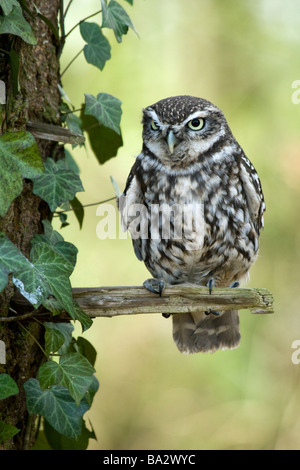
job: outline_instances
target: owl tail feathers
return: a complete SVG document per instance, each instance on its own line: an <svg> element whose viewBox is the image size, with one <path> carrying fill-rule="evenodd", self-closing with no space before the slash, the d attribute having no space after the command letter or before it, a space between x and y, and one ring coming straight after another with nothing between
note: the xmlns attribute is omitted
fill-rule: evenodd
<svg viewBox="0 0 300 470"><path fill-rule="evenodd" d="M223 311L219 316L213 315L206 315L204 312L173 314L173 338L180 352L185 353L209 352L213 353L219 349L233 349L239 346L240 340L239 320L238 311Z"/></svg>

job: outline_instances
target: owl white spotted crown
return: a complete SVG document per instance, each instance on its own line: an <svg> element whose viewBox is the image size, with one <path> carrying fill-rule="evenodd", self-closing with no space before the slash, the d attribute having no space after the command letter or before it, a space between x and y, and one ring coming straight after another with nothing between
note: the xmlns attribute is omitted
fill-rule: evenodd
<svg viewBox="0 0 300 470"><path fill-rule="evenodd" d="M184 121L191 115L197 111L204 109L213 108L217 108L208 101L203 99L187 95L180 95L163 99L148 107L143 111L145 112L153 110L157 113L162 122L166 122L173 125L180 124Z"/></svg>

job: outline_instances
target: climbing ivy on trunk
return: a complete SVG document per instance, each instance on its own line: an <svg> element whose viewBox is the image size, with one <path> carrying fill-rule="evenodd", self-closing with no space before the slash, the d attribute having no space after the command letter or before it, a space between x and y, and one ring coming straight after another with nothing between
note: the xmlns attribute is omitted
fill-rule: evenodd
<svg viewBox="0 0 300 470"><path fill-rule="evenodd" d="M82 98L82 106L78 110L69 100L61 79L82 52L89 66L96 66L101 73L111 56L111 46L105 34L107 28L112 29L119 44L129 29L136 31L123 5L115 0L99 0L101 9L73 26L69 31L65 32L65 19L76 0L53 0L51 7L46 0L0 0L0 99L0 340L2 348L7 346L5 360L0 361L0 447L10 449L30 449L36 440L41 422L43 422L43 440L50 449L86 449L90 438L96 438L93 430L87 427L84 416L91 405L99 386L94 367L96 356L95 348L82 336L73 338L73 323L56 321L63 311L81 324L84 333L93 323L73 298L70 277L76 265L77 248L51 227L52 215L59 216L63 227L68 224L66 211L73 208L81 228L84 218L84 209L76 195L85 190L77 167L70 152L64 149L62 143L72 139L73 146L83 145L87 137L100 165L115 155L122 144L121 128L122 102L117 98L100 90L96 97L87 92ZM36 72L41 55L48 53L43 48L42 34L47 34L52 49L51 80L45 73L45 83L53 83L54 102L50 102L45 92L43 97L43 106L35 106L30 89L30 67ZM65 69L59 73L59 60L65 44L76 27L80 31L83 45ZM13 301L16 295L24 299L24 309ZM20 350L24 353L23 366L14 353ZM47 321L42 321L41 313L49 312ZM132 5L133 0L123 0ZM28 68L22 69L28 61Z"/></svg>

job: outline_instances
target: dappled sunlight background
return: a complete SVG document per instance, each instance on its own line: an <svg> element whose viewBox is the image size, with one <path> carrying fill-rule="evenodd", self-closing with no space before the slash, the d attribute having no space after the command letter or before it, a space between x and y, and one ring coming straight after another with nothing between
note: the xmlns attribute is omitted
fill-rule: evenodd
<svg viewBox="0 0 300 470"><path fill-rule="evenodd" d="M159 99L178 94L189 94L207 98L222 109L235 136L258 171L263 185L267 206L259 259L251 271L249 286L268 288L275 296L275 315L255 316L246 311L240 312L242 341L238 350L218 352L213 355L182 356L173 344L170 320L158 315L135 315L110 319L98 318L85 334L98 351L96 366L100 387L89 415L98 440L91 442L89 449L298 449L300 432L300 366L292 363L292 342L300 337L300 268L300 223L299 202L300 180L300 106L292 102L293 82L300 79L300 12L297 0L239 0L186 0L135 0L133 7L121 0L138 32L139 37L131 30L120 45L108 29L107 34L112 46L112 59L106 65L103 72L86 63L81 54L63 76L63 86L73 105L79 109L86 93L108 92L123 101L122 131L124 143L117 156L100 167L89 147L69 149L79 165L85 192L77 195L83 205L104 200L115 195L110 180L111 174L122 191L135 157L141 150L141 110ZM140 285L149 275L145 267L135 257L130 240L111 239L99 240L96 235L97 222L96 207L87 207L82 231L72 214L68 215L69 226L60 231L66 240L72 242L79 248L78 261L72 279L73 287L116 285ZM68 14L67 30L84 17L98 10L100 1L87 0L83 3L75 0ZM77 29L69 37L63 57L62 70L84 45ZM99 23L100 15L89 20Z"/></svg>

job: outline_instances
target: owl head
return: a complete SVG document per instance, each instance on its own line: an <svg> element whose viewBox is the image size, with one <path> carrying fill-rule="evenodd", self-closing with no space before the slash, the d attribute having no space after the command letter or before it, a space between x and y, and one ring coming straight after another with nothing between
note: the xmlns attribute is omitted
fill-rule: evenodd
<svg viewBox="0 0 300 470"><path fill-rule="evenodd" d="M232 136L231 132L222 111L210 102L204 99L186 95L167 98L159 101L143 110L143 141L147 148L161 161L165 164L173 166L177 164L183 165L188 164L197 159L207 152L210 148L220 140Z"/></svg>

